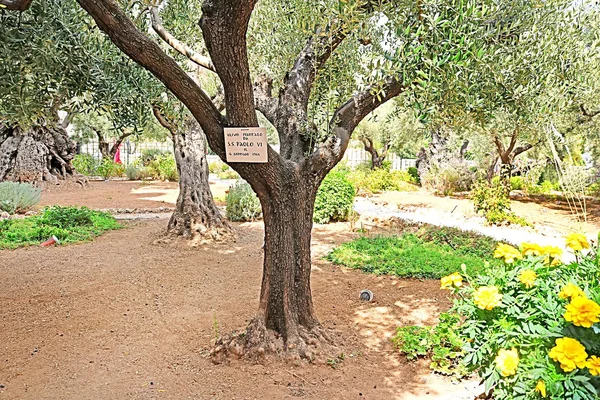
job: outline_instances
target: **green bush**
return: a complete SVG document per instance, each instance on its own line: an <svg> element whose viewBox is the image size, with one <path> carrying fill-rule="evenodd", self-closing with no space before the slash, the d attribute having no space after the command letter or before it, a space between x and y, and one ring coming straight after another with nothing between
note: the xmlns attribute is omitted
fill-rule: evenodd
<svg viewBox="0 0 600 400"><path fill-rule="evenodd" d="M520 176L512 176L510 179L511 190L522 190L524 187L524 181L522 177Z"/></svg>
<svg viewBox="0 0 600 400"><path fill-rule="evenodd" d="M158 149L144 149L141 154L140 158L136 161L142 165L143 166L147 166L153 161L166 154L168 153Z"/></svg>
<svg viewBox="0 0 600 400"><path fill-rule="evenodd" d="M564 266L560 260L562 249L549 246L543 247L529 243L523 243L520 250L504 244L499 245L495 255L507 261L505 265L492 266L484 273L471 271L467 268L442 279L442 287L451 289L458 295L451 311L459 314L463 322L459 329L464 342L464 358L462 362L469 371L477 371L485 383L486 392L493 391L493 398L507 400L534 399L544 397L568 400L597 400L600 393L600 325L598 321L600 314L600 281L598 248L592 248L581 253L582 248L591 247L584 234L567 235L567 244L577 255L574 261Z"/></svg>
<svg viewBox="0 0 600 400"><path fill-rule="evenodd" d="M413 326L399 327L395 335L391 340L400 353L404 354L408 360L414 360L420 357L429 356L431 360L430 367L433 371L446 375L451 375L461 378L468 375L467 369L462 365L461 361L464 354L463 348L464 342L459 333L459 328L460 318L458 314L452 313L442 313L439 318L439 324L434 327Z"/></svg>
<svg viewBox="0 0 600 400"><path fill-rule="evenodd" d="M323 224L333 221L347 221L352 209L356 190L354 186L346 177L344 173L337 171L332 171L324 179L317 193L315 202L313 218L314 222Z"/></svg>
<svg viewBox="0 0 600 400"><path fill-rule="evenodd" d="M25 212L39 202L41 195L41 189L35 187L26 183L2 182L0 185L0 211L8 212L10 214Z"/></svg>
<svg viewBox="0 0 600 400"><path fill-rule="evenodd" d="M139 166L131 164L126 167L125 173L128 180L142 180L147 179L152 177L147 167Z"/></svg>
<svg viewBox="0 0 600 400"><path fill-rule="evenodd" d="M420 178L418 170L416 167L409 167L407 170L407 172L411 178L411 183L413 183L419 185L420 185Z"/></svg>
<svg viewBox="0 0 600 400"><path fill-rule="evenodd" d="M262 212L260 201L248 183L242 180L240 180L230 187L226 197L226 215L229 220L234 221L253 221L261 218Z"/></svg>
<svg viewBox="0 0 600 400"><path fill-rule="evenodd" d="M213 174L216 174L227 171L230 167L228 165L221 161L217 161L209 163L209 172Z"/></svg>
<svg viewBox="0 0 600 400"><path fill-rule="evenodd" d="M107 180L113 177L118 177L122 176L125 172L125 168L122 164L116 163L110 158L106 157L107 158L103 158L99 165L96 167L95 174L102 177L103 179Z"/></svg>
<svg viewBox="0 0 600 400"><path fill-rule="evenodd" d="M595 197L600 198L600 181L596 181L596 182L586 188L586 194Z"/></svg>
<svg viewBox="0 0 600 400"><path fill-rule="evenodd" d="M511 211L510 204L510 199L504 189L499 179L492 179L491 184L484 180L480 180L474 184L471 193L471 197L473 201L475 212L482 214L488 223L492 225L497 225L506 223L526 226L530 225L522 218L517 216Z"/></svg>
<svg viewBox="0 0 600 400"><path fill-rule="evenodd" d="M391 171L383 169L377 169L373 170L369 169L356 169L347 173L347 179L354 184L357 189L370 193L379 193L383 191L413 191L418 189L411 183L412 179L408 172L404 171Z"/></svg>
<svg viewBox="0 0 600 400"><path fill-rule="evenodd" d="M459 268L463 264L471 265L478 270L484 271L484 265L480 261L482 257L491 257L496 242L492 239L469 232L464 232L457 229L447 228L426 227L414 233L406 233L400 236L394 236L362 237L337 247L325 257L335 264L358 269L368 273L394 275L403 277L436 278L449 274Z"/></svg>
<svg viewBox="0 0 600 400"><path fill-rule="evenodd" d="M175 159L173 155L169 153L163 153L152 160L148 163L147 168L149 175L154 179L160 180L177 181L178 179L178 174L177 167Z"/></svg>
<svg viewBox="0 0 600 400"><path fill-rule="evenodd" d="M108 230L119 229L120 226L113 217L109 214L84 208L68 207L49 207L40 215L33 216L20 219L10 219L0 221L0 249L7 249L39 244L53 236L57 237L61 243L72 243L90 240Z"/></svg>
<svg viewBox="0 0 600 400"><path fill-rule="evenodd" d="M88 176L92 176L96 175L96 171L98 167L99 163L92 155L88 154L76 154L72 162L73 166L77 172L83 175Z"/></svg>
<svg viewBox="0 0 600 400"><path fill-rule="evenodd" d="M230 168L225 164L223 164L227 166L228 167L224 170L217 173L219 179L227 180L232 179L240 179L239 173L238 175L237 172Z"/></svg>

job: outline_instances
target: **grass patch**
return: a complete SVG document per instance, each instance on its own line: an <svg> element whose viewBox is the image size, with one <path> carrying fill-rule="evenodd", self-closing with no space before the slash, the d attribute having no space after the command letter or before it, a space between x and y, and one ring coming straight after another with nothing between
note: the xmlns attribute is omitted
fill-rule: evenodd
<svg viewBox="0 0 600 400"><path fill-rule="evenodd" d="M54 235L64 244L88 241L109 230L119 229L121 225L108 213L91 210L85 207L80 208L74 207L62 207L55 206L46 208L40 215L17 219L0 220L0 249L12 249L26 246L37 245Z"/></svg>
<svg viewBox="0 0 600 400"><path fill-rule="evenodd" d="M325 257L334 264L362 270L367 273L395 275L403 277L438 278L460 270L461 264L465 263L470 274L475 275L484 272L484 260L489 261L493 265L502 263L492 256L497 244L493 239L470 232L466 232L451 228L441 228L429 226L425 226L412 233L405 233L399 236L388 236L362 237L339 246Z"/></svg>

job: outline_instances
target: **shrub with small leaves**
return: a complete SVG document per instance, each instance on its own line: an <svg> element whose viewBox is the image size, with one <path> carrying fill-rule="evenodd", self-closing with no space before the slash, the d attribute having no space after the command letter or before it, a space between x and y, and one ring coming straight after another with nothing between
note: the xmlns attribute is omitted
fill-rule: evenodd
<svg viewBox="0 0 600 400"><path fill-rule="evenodd" d="M234 221L252 221L260 219L262 215L262 211L260 201L248 183L242 180L240 180L230 187L226 197L226 215L229 220Z"/></svg>
<svg viewBox="0 0 600 400"><path fill-rule="evenodd" d="M95 173L100 176L104 179L107 180L111 178L116 177L122 176L125 172L125 168L122 164L116 163L110 158L104 158L101 162L97 167Z"/></svg>
<svg viewBox="0 0 600 400"><path fill-rule="evenodd" d="M511 211L510 204L510 200L502 185L499 180L494 180L490 183L484 180L480 180L474 184L471 193L471 197L474 204L475 211L483 215L488 223L492 225L497 225L505 223L513 224L517 224L525 226L530 225L522 218L517 216Z"/></svg>
<svg viewBox="0 0 600 400"><path fill-rule="evenodd" d="M76 171L83 175L88 176L92 176L96 175L96 171L99 165L99 162L92 155L88 154L77 154L73 159L72 164Z"/></svg>
<svg viewBox="0 0 600 400"><path fill-rule="evenodd" d="M315 201L313 220L314 222L323 224L333 221L347 221L352 209L356 190L354 186L346 177L344 173L337 171L332 171L324 179L317 193Z"/></svg>
<svg viewBox="0 0 600 400"><path fill-rule="evenodd" d="M179 180L178 175L177 167L175 159L173 155L169 153L165 153L158 156L150 162L147 166L148 172L153 179L168 181L175 181Z"/></svg>
<svg viewBox="0 0 600 400"><path fill-rule="evenodd" d="M417 168L415 167L409 167L407 170L407 172L411 178L412 183L419 185L421 184L419 173Z"/></svg>
<svg viewBox="0 0 600 400"><path fill-rule="evenodd" d="M25 212L39 202L41 195L41 189L35 187L26 183L2 182L0 185L0 211L8 212L10 214Z"/></svg>

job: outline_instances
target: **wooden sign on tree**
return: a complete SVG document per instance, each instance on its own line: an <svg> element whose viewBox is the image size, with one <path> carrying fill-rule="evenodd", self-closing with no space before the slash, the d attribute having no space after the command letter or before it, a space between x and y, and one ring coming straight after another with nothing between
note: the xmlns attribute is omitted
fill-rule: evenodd
<svg viewBox="0 0 600 400"><path fill-rule="evenodd" d="M266 128L256 127L250 127L248 128L224 128L224 132L226 144L226 152L227 162L263 163L268 163L267 148L268 148L266 132Z"/></svg>

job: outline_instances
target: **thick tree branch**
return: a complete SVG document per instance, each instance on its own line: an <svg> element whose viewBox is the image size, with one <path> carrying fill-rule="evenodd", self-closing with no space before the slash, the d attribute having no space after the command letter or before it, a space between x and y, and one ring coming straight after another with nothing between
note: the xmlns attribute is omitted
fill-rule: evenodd
<svg viewBox="0 0 600 400"><path fill-rule="evenodd" d="M113 0L77 0L80 5L92 16L98 25L122 51L139 64L148 70L166 85L169 90L180 100L182 101L198 121L206 134L212 149L223 158L225 157L224 140L222 128L224 124L223 117L205 93L193 80L174 60L163 52L158 45L137 29L133 23Z"/></svg>
<svg viewBox="0 0 600 400"><path fill-rule="evenodd" d="M256 109L262 113L274 126L275 124L276 114L278 102L272 95L273 83L272 79L261 74L256 80L254 84L254 94Z"/></svg>
<svg viewBox="0 0 600 400"><path fill-rule="evenodd" d="M514 150L513 159L522 153L527 151L534 147L532 144L526 144L523 146L518 147Z"/></svg>
<svg viewBox="0 0 600 400"><path fill-rule="evenodd" d="M0 9L4 8L9 10L24 11L28 9L30 7L33 0L0 0Z"/></svg>
<svg viewBox="0 0 600 400"><path fill-rule="evenodd" d="M340 107L334 114L330 122L330 131L334 134L328 140L321 144L311 157L313 168L324 168L326 172L336 164L342 157L348 145L352 134L358 124L371 112L384 103L402 93L405 88L400 81L393 77L389 77L385 80L385 84L381 88L372 87L355 95Z"/></svg>
<svg viewBox="0 0 600 400"><path fill-rule="evenodd" d="M508 155L502 142L497 134L494 134L493 137L494 144L496 145L497 151L499 155L501 160L504 164L508 163L508 158L507 160Z"/></svg>
<svg viewBox="0 0 600 400"><path fill-rule="evenodd" d="M152 108L154 116L161 126L162 126L168 130L173 136L176 134L176 130L175 125L164 116L158 106L153 106Z"/></svg>
<svg viewBox="0 0 600 400"><path fill-rule="evenodd" d="M516 145L518 137L518 131L516 128L511 135L511 139L509 145L509 146L506 150L507 153L510 154L512 153Z"/></svg>
<svg viewBox="0 0 600 400"><path fill-rule="evenodd" d="M215 68L210 58L200 55L191 48L178 40L164 28L162 20L156 7L151 7L150 10L151 22L153 30L157 33L159 37L175 50L186 57L197 65L213 72L216 72Z"/></svg>
<svg viewBox="0 0 600 400"><path fill-rule="evenodd" d="M594 111L591 112L587 110L583 104L579 106L582 113L582 115L590 119L600 114L600 110Z"/></svg>
<svg viewBox="0 0 600 400"><path fill-rule="evenodd" d="M246 35L250 18L257 0L205 0L202 6L203 15L200 24L206 45L216 70L223 84L225 96L225 103L228 121L231 126L258 126L258 120L256 116L253 89L250 74L248 59Z"/></svg>

